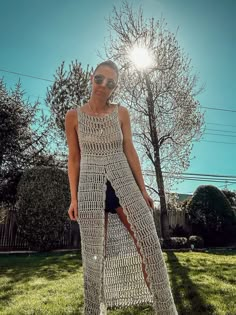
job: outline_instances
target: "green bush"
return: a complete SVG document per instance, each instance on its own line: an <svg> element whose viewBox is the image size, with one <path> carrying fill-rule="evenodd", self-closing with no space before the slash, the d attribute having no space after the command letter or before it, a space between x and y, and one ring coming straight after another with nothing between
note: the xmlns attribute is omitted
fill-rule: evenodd
<svg viewBox="0 0 236 315"><path fill-rule="evenodd" d="M173 229L172 227L171 236L174 237L187 237L189 236L189 232L185 230L183 226L180 226L178 223Z"/></svg>
<svg viewBox="0 0 236 315"><path fill-rule="evenodd" d="M57 246L61 235L63 233L65 224L68 219L67 209L69 208L70 200L70 195L68 178L67 174L63 171L54 167L36 167L24 172L19 182L17 189L16 217L18 229L22 238L28 241L31 249L40 251L49 250Z"/></svg>
<svg viewBox="0 0 236 315"><path fill-rule="evenodd" d="M189 247L188 243L188 239L185 237L171 237L167 239L164 239L160 238L160 243L162 248L165 249L174 249L185 248Z"/></svg>
<svg viewBox="0 0 236 315"><path fill-rule="evenodd" d="M190 245L193 244L195 248L203 248L204 246L204 241L202 237L196 235L192 235L190 236L188 241Z"/></svg>
<svg viewBox="0 0 236 315"><path fill-rule="evenodd" d="M210 185L200 185L197 189L188 205L189 220L192 226L192 233L198 235L202 236L207 246L221 245L225 245L234 238L234 233L236 226L236 217L234 212L229 202L225 196L217 187Z"/></svg>

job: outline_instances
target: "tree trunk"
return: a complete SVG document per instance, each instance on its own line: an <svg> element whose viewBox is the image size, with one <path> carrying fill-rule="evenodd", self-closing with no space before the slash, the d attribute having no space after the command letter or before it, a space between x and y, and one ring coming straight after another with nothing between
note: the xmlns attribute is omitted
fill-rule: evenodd
<svg viewBox="0 0 236 315"><path fill-rule="evenodd" d="M160 156L159 151L160 147L159 146L159 142L156 125L155 123L154 112L154 105L153 96L150 84L150 80L148 75L149 74L145 73L145 77L148 93L147 101L149 117L150 132L151 138L154 148L154 163L156 175L158 189L160 201L161 219L161 234L163 238L169 238L170 234L166 203L164 185L163 177L161 167Z"/></svg>
<svg viewBox="0 0 236 315"><path fill-rule="evenodd" d="M170 234L169 225L169 221L167 213L167 209L165 195L164 184L162 172L161 167L159 152L159 147L158 144L154 150L155 154L154 153L155 167L156 175L158 187L159 196L160 200L161 218L161 233L163 238L169 238Z"/></svg>

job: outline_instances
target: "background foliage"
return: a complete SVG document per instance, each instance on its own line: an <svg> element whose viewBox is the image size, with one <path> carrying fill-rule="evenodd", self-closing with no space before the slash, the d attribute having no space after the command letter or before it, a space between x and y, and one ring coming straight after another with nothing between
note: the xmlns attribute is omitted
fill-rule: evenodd
<svg viewBox="0 0 236 315"><path fill-rule="evenodd" d="M17 190L17 224L22 237L29 242L31 249L41 251L51 249L57 245L60 236L64 229L65 224L68 219L67 209L69 208L70 200L70 195L68 178L65 172L54 167L38 167L25 171L20 180Z"/></svg>

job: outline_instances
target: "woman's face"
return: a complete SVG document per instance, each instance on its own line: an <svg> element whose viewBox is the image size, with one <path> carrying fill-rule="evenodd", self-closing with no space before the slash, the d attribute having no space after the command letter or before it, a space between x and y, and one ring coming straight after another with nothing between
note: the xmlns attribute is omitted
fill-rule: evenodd
<svg viewBox="0 0 236 315"><path fill-rule="evenodd" d="M107 66L100 66L96 71L91 77L92 87L92 95L98 97L102 102L107 101L107 100L114 91L115 88L117 83L117 75L115 71L111 67Z"/></svg>

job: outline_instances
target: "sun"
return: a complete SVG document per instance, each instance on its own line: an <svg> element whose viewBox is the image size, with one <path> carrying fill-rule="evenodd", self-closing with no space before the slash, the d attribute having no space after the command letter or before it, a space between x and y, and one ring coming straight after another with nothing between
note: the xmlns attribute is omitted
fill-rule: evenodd
<svg viewBox="0 0 236 315"><path fill-rule="evenodd" d="M134 47L130 50L129 55L129 57L131 61L135 64L135 66L141 70L143 70L151 66L153 62L153 59L150 53L147 48L139 47Z"/></svg>

